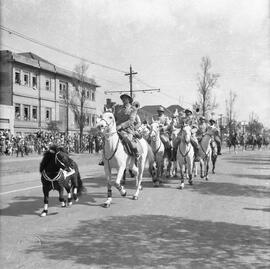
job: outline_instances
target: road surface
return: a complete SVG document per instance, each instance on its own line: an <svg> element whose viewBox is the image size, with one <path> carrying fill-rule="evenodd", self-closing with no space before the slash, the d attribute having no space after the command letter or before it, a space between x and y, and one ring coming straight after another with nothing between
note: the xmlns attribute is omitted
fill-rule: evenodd
<svg viewBox="0 0 270 269"><path fill-rule="evenodd" d="M147 173L143 184L144 188L138 201L133 201L131 197L135 189L133 179L128 179L126 187L129 195L123 199L115 188L113 191L113 204L107 209L100 207L106 197L106 185L103 168L97 165L99 156L85 154L73 156L79 166L87 191L77 203L68 208L60 208L56 192L51 192L49 203L49 215L43 218L38 217L43 207L43 198L38 170L40 159L39 155L22 158L1 158L1 187L0 191L1 207L1 268L59 268L63 269L68 268L270 268L270 151L247 151L236 154L227 152L218 159L215 176L211 174L208 182L196 178L193 186L188 186L183 190L178 190L179 179L165 180L164 186L154 189Z"/></svg>

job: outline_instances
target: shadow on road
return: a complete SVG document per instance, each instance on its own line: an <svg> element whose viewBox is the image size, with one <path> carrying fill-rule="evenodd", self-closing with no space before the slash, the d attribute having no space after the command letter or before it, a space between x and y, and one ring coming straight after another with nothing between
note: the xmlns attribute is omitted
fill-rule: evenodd
<svg viewBox="0 0 270 269"><path fill-rule="evenodd" d="M213 195L234 196L232 197L238 196L242 196L258 198L269 198L270 196L270 189L263 186L249 185L242 185L231 183L215 182L211 182L207 181L209 182L201 182L193 185L193 187L189 190L203 194L209 195Z"/></svg>
<svg viewBox="0 0 270 269"><path fill-rule="evenodd" d="M79 225L73 230L58 231L48 234L40 234L42 245L32 245L25 253L29 255L40 253L47 259L58 261L66 260L76 263L75 267L80 265L95 266L105 268L130 268L136 266L143 268L172 267L177 269L181 265L190 268L236 268L243 267L254 268L260 265L266 265L269 261L267 256L270 245L269 238L270 230L244 225L238 225L221 222L201 221L158 215L148 215L138 216L122 217L118 216L105 219L81 221Z"/></svg>
<svg viewBox="0 0 270 269"><path fill-rule="evenodd" d="M243 208L246 210L261 211L266 212L270 212L270 208Z"/></svg>
<svg viewBox="0 0 270 269"><path fill-rule="evenodd" d="M249 179L264 180L270 180L270 175L266 175L252 174L238 174L234 173L234 174L223 173L219 173L219 175L222 175L234 177L245 178Z"/></svg>
<svg viewBox="0 0 270 269"><path fill-rule="evenodd" d="M6 208L2 209L0 209L0 215L3 216L14 216L35 215L39 215L41 212L43 208L43 197L42 195L40 196L19 196L15 197L12 201ZM105 197L105 193L84 193L80 198L79 202L77 203L73 201L73 205L71 206L76 206L76 204L80 204L89 206L90 205L95 206L99 206L96 202L96 198L103 198ZM53 213L51 209L53 207L61 207L59 202L58 197L50 197L49 200L49 215L52 215ZM64 199L67 199L66 195Z"/></svg>

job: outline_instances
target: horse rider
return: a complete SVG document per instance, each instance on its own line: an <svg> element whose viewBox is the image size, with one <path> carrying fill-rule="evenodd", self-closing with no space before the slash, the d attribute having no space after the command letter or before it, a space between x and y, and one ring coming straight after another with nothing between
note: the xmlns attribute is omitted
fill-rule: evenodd
<svg viewBox="0 0 270 269"><path fill-rule="evenodd" d="M219 128L216 125L215 126L216 122L214 119L210 119L209 122L210 126L214 129L214 139L217 145L217 153L218 155L222 155L221 152L221 141Z"/></svg>
<svg viewBox="0 0 270 269"><path fill-rule="evenodd" d="M166 149L170 149L171 148L171 144L169 138L169 137L167 130L168 126L169 128L169 123L170 123L169 119L166 115L165 117L165 111L163 107L161 106L157 109L158 117L157 121L159 122L160 132L160 138L164 145Z"/></svg>
<svg viewBox="0 0 270 269"><path fill-rule="evenodd" d="M127 94L122 94L120 97L123 103L123 104L116 112L114 116L115 116L116 122L116 128L122 140L127 147L128 147L135 157L137 159L139 156L138 144L134 138L135 132L135 124L137 113L137 109L132 105L133 99L132 97Z"/></svg>
<svg viewBox="0 0 270 269"><path fill-rule="evenodd" d="M185 109L184 113L185 113L184 117L180 119L180 124L182 128L186 125L189 125L191 128L191 137L190 141L194 149L194 158L195 162L198 162L200 160L199 157L199 146L198 141L196 135L197 129L198 131L198 126L197 119L194 117L193 117L191 109Z"/></svg>

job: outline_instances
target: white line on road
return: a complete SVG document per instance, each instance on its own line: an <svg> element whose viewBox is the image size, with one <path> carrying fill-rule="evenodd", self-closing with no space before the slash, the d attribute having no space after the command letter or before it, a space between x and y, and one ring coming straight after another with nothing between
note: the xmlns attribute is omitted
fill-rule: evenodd
<svg viewBox="0 0 270 269"><path fill-rule="evenodd" d="M38 186L31 187L20 189L14 190L6 192L4 192L0 193L0 195L3 195L12 193L16 192L25 191L33 189L43 187L40 185Z"/></svg>

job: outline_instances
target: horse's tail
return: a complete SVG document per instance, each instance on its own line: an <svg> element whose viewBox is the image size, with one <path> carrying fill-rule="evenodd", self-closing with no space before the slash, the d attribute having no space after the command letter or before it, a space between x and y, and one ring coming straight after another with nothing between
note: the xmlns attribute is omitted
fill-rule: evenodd
<svg viewBox="0 0 270 269"><path fill-rule="evenodd" d="M86 192L86 188L84 187L83 182L81 178L80 172L79 172L77 163L74 161L72 161L72 165L75 170L77 174L77 192L78 196L82 195L83 192Z"/></svg>
<svg viewBox="0 0 270 269"><path fill-rule="evenodd" d="M77 181L78 185L77 190L78 196L82 195L82 193L86 191L86 190L83 184L79 171L78 170Z"/></svg>

